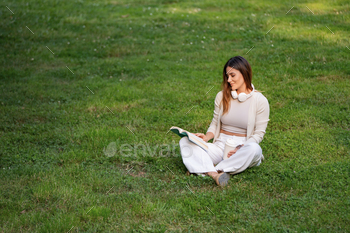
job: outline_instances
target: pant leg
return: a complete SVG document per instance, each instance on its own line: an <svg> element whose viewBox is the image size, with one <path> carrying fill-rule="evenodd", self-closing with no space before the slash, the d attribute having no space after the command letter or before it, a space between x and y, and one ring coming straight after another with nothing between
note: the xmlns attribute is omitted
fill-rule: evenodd
<svg viewBox="0 0 350 233"><path fill-rule="evenodd" d="M208 152L207 152L195 144L189 141L187 137L183 137L179 142L180 146L180 150L184 164L190 173L197 173L216 172L214 165L222 160L223 152L221 148L216 145L212 143L207 143L208 147Z"/></svg>
<svg viewBox="0 0 350 233"><path fill-rule="evenodd" d="M240 173L249 167L255 166L260 164L261 159L263 159L262 151L260 146L259 145L259 144L252 142L254 143L250 143L246 144L241 148L233 155L229 158L220 162L215 168L218 171L230 172L232 174Z"/></svg>

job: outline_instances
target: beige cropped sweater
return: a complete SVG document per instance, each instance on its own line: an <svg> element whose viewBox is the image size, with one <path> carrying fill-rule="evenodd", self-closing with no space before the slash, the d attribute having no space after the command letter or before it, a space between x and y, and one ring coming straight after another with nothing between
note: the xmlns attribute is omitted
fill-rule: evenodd
<svg viewBox="0 0 350 233"><path fill-rule="evenodd" d="M255 142L259 144L262 140L269 120L269 105L268 101L264 95L259 92L255 91L251 97L252 99L250 104L248 116L247 133L247 139L246 143ZM221 118L223 111L222 99L223 95L222 90L216 95L215 102L215 106L213 118L211 123L207 131L207 132L212 132L214 135L213 144L220 135L221 123Z"/></svg>

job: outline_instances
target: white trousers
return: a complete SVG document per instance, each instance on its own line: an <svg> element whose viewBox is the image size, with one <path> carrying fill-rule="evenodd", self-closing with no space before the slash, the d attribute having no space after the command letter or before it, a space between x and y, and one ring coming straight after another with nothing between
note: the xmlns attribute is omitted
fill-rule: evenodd
<svg viewBox="0 0 350 233"><path fill-rule="evenodd" d="M259 166L262 160L264 159L261 148L258 143L251 143L245 144L246 138L242 137L232 136L221 133L215 143L207 143L208 147L209 148L207 152L195 144L189 141L187 137L184 137L179 141L181 154L184 163L190 173L195 173L199 174L201 173L221 171L228 172L232 174L239 173L250 167ZM239 150L229 158L223 161L223 153L226 141L228 138L232 138L240 144L244 144Z"/></svg>

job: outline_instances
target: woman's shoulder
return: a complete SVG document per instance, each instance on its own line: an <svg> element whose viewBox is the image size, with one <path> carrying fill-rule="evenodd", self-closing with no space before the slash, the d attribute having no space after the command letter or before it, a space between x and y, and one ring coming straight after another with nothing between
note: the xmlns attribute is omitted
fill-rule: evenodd
<svg viewBox="0 0 350 233"><path fill-rule="evenodd" d="M223 91L222 90L220 91L216 94L215 100L215 104L219 106L221 104L223 97Z"/></svg>
<svg viewBox="0 0 350 233"><path fill-rule="evenodd" d="M255 91L255 95L259 103L260 102L264 102L268 104L268 100L261 92L257 91Z"/></svg>
<svg viewBox="0 0 350 233"><path fill-rule="evenodd" d="M222 90L220 91L216 94L215 101L215 102L219 101L220 102L222 100L223 96L223 91Z"/></svg>
<svg viewBox="0 0 350 233"><path fill-rule="evenodd" d="M223 91L222 90L220 91L216 94L216 98L222 98L223 95Z"/></svg>

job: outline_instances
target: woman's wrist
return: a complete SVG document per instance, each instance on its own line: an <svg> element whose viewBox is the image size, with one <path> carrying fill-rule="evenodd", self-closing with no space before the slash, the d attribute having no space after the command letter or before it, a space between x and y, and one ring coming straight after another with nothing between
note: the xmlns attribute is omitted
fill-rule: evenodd
<svg viewBox="0 0 350 233"><path fill-rule="evenodd" d="M214 138L214 134L211 132L209 132L205 135L206 139L205 141L207 142L213 138Z"/></svg>

